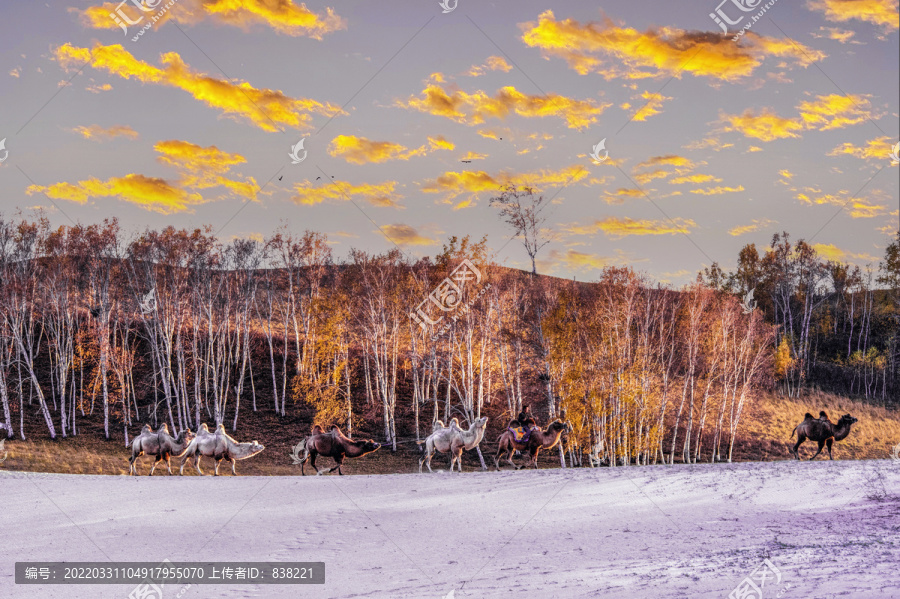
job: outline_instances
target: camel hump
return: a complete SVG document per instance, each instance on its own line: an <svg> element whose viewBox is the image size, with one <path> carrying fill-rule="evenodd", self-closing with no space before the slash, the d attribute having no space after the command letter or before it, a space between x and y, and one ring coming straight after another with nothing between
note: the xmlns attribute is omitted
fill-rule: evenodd
<svg viewBox="0 0 900 599"><path fill-rule="evenodd" d="M312 428L312 434L323 434L324 431L320 425L314 425Z"/></svg>
<svg viewBox="0 0 900 599"><path fill-rule="evenodd" d="M828 416L827 414L823 409L819 414L819 418L824 420L828 420Z"/></svg>
<svg viewBox="0 0 900 599"><path fill-rule="evenodd" d="M459 422L457 418L455 417L450 420L449 426L459 428Z"/></svg>
<svg viewBox="0 0 900 599"><path fill-rule="evenodd" d="M432 427L432 431L434 432L441 429L445 427L442 420L435 420L433 423Z"/></svg>
<svg viewBox="0 0 900 599"><path fill-rule="evenodd" d="M330 430L331 435L336 438L343 438L344 436L340 428L336 425L331 425Z"/></svg>
<svg viewBox="0 0 900 599"><path fill-rule="evenodd" d="M804 417L805 420L814 419L814 416L808 412L807 412Z"/></svg>

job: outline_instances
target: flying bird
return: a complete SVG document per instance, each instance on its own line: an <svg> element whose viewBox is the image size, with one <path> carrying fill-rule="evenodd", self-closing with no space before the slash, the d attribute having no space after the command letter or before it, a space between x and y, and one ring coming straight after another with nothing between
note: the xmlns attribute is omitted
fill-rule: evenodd
<svg viewBox="0 0 900 599"><path fill-rule="evenodd" d="M471 163L471 160L461 160L462 163Z"/></svg>
<svg viewBox="0 0 900 599"><path fill-rule="evenodd" d="M281 176L280 176L278 180L281 181L283 179L283 175Z"/></svg>
<svg viewBox="0 0 900 599"><path fill-rule="evenodd" d="M316 177L316 181L317 180L321 179L320 175L319 177Z"/></svg>

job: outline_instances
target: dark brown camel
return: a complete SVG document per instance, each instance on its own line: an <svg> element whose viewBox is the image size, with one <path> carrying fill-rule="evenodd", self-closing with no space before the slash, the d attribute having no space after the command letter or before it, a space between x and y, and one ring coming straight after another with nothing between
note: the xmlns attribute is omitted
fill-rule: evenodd
<svg viewBox="0 0 900 599"><path fill-rule="evenodd" d="M344 435L337 426L332 426L330 433L324 433L321 427L317 425L313 427L312 434L301 441L296 448L296 452L305 451L304 457L300 460L301 468L301 475L305 475L304 466L307 460L319 476L337 470L339 475L342 475L341 467L345 457L357 458L377 450L382 446L370 439L359 441L352 440ZM333 458L337 465L327 470L319 471L316 467L316 459L319 455Z"/></svg>
<svg viewBox="0 0 900 599"><path fill-rule="evenodd" d="M545 431L538 428L534 428L525 442L517 442L512 431L508 429L502 433L498 440L498 449L495 459L495 465L498 471L500 467L499 462L502 455L506 454L506 460L516 469L520 469L512 460L512 455L517 450L528 454L530 463L537 470L537 457L541 449L551 449L559 443L562 433L569 430L568 425L557 420L550 424Z"/></svg>
<svg viewBox="0 0 900 599"><path fill-rule="evenodd" d="M798 439L793 448L789 450L797 460L800 460L798 448L805 440L809 439L818 443L818 450L809 460L816 458L824 447L828 447L829 458L833 460L832 451L833 442L842 440L849 435L852 424L859 421L848 414L843 415L836 424L830 422L823 411L818 419L814 418L810 413L806 413L804 419L792 432L792 439L796 431Z"/></svg>
<svg viewBox="0 0 900 599"><path fill-rule="evenodd" d="M132 455L129 461L129 473L137 476L137 458L143 455L154 456L156 459L151 468L149 475L153 475L155 468L160 462L164 461L169 475L171 475L170 456L181 457L194 437L193 433L187 429L182 431L178 436L173 438L169 433L167 424L163 423L159 430L154 432L148 424L144 425L140 433L132 442Z"/></svg>

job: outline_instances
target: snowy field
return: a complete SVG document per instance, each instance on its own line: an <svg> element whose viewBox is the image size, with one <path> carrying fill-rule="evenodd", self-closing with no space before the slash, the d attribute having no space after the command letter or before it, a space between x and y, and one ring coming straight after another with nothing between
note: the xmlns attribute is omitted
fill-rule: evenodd
<svg viewBox="0 0 900 599"><path fill-rule="evenodd" d="M134 585L50 586L14 585L14 561L325 561L327 584L312 586L195 585L188 589L166 586L164 599L249 598L473 598L550 597L725 598L768 559L769 578L762 590L763 598L900 597L900 460L754 463L450 474L300 477L109 477L0 472L0 597L126 599Z"/></svg>

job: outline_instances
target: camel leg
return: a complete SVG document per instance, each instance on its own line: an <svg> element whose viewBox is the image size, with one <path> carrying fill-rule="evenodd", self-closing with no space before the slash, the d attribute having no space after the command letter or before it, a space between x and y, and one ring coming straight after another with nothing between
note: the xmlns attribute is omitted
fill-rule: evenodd
<svg viewBox="0 0 900 599"><path fill-rule="evenodd" d="M166 464L168 473L169 477L170 475L171 477L172 473L170 462L170 456L167 455L165 459Z"/></svg>
<svg viewBox="0 0 900 599"><path fill-rule="evenodd" d="M142 451L136 455L134 453L130 459L130 475L137 475L137 468L136 461L139 456L142 455Z"/></svg>
<svg viewBox="0 0 900 599"><path fill-rule="evenodd" d="M215 458L216 460L214 477L219 475L219 467L221 462L223 458L219 457L220 458Z"/></svg>
<svg viewBox="0 0 900 599"><path fill-rule="evenodd" d="M312 467L318 476L319 472L319 471L315 464L317 455L316 453L310 453L310 457L309 462L311 467Z"/></svg>
<svg viewBox="0 0 900 599"><path fill-rule="evenodd" d="M834 441L834 437L832 437L826 440L826 444L828 451L829 455L829 459L833 460L832 450L832 446Z"/></svg>
<svg viewBox="0 0 900 599"><path fill-rule="evenodd" d="M423 473L423 466L426 462L427 460L428 464L429 470L431 473L430 462L431 455L426 453L426 455L419 459L419 473Z"/></svg>
<svg viewBox="0 0 900 599"><path fill-rule="evenodd" d="M185 463L191 458L190 457L186 455L182 458L181 462L179 475L183 475L183 471Z"/></svg>
<svg viewBox="0 0 900 599"><path fill-rule="evenodd" d="M152 476L155 470L156 465L161 461L162 461L162 457L158 455L152 466L150 472L147 476Z"/></svg>
<svg viewBox="0 0 900 599"><path fill-rule="evenodd" d="M798 439L792 451L792 452L797 460L800 460L799 453L799 446L806 440L806 436L798 433Z"/></svg>
<svg viewBox="0 0 900 599"><path fill-rule="evenodd" d="M458 471L462 474L462 466L461 462L462 452L462 447L454 451L451 451L451 463L450 472L453 473L453 465L455 460L458 467Z"/></svg>
<svg viewBox="0 0 900 599"><path fill-rule="evenodd" d="M203 475L203 473L200 466L202 456L203 455L198 453L196 457L195 458L195 464L199 475Z"/></svg>
<svg viewBox="0 0 900 599"><path fill-rule="evenodd" d="M825 444L825 441L819 441L818 444L818 451L810 458L808 459L811 461L820 454Z"/></svg>
<svg viewBox="0 0 900 599"><path fill-rule="evenodd" d="M327 474L335 471L336 469L341 476L342 474L341 467L343 460L344 455L339 455L333 458L336 463L337 464L333 467L325 471L321 474Z"/></svg>
<svg viewBox="0 0 900 599"><path fill-rule="evenodd" d="M231 457L226 458L231 462L232 471L234 476L237 476L235 466L236 468L236 461Z"/></svg>

